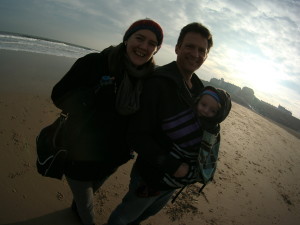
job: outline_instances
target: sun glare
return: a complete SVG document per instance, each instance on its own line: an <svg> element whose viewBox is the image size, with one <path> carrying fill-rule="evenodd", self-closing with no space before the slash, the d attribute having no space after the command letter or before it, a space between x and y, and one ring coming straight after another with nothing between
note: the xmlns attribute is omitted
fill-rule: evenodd
<svg viewBox="0 0 300 225"><path fill-rule="evenodd" d="M250 60L246 62L239 62L237 66L236 64L236 69L238 70L239 74L249 88L251 88L255 90L267 93L272 93L276 91L277 82L281 76L280 71L276 71L276 70L268 61L264 60Z"/></svg>

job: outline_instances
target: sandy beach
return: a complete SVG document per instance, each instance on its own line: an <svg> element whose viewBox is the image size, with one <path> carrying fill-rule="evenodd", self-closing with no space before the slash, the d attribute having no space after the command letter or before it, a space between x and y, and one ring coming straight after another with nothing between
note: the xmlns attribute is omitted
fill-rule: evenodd
<svg viewBox="0 0 300 225"><path fill-rule="evenodd" d="M201 194L198 193L199 184L193 185L185 189L174 204L169 203L160 213L144 222L143 225L244 225L260 225L279 224L298 225L300 221L300 139L272 122L233 102L233 108L228 118L222 124L222 137L219 162L214 181L207 186ZM0 153L1 157L0 170L1 181L0 186L0 225L80 225L70 209L72 197L70 190L64 178L60 180L43 177L37 173L35 163L36 158L35 139L40 129L54 121L59 112L52 103L50 97L52 87L69 69L76 60L70 58L50 56L39 54L0 50ZM127 189L132 160L118 169L109 179L95 196L95 211L98 225L105 224L111 212L121 200Z"/></svg>

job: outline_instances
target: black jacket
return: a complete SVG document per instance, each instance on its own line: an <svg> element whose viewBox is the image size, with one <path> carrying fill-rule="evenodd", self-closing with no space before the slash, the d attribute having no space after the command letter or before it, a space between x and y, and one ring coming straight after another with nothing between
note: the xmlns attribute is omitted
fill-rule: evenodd
<svg viewBox="0 0 300 225"><path fill-rule="evenodd" d="M164 174L164 173L173 174L182 162L170 156L169 153L172 148L172 143L163 131L162 128L163 121L176 115L185 110L189 109L193 106L195 97L200 93L204 86L196 74L193 74L192 79L193 88L189 91L185 85L183 78L178 69L176 62L171 63L156 69L153 77L149 78L144 84L144 88L141 97L141 110L133 117L129 126L128 137L128 142L138 154L136 165L140 174L147 184L156 188L163 189L167 188L160 182Z"/></svg>
<svg viewBox="0 0 300 225"><path fill-rule="evenodd" d="M68 177L80 180L86 180L99 179L114 170L120 165L126 162L130 158L129 150L126 144L125 137L125 133L129 116L121 116L116 112L115 107L116 91L123 77L116 77L112 80L103 82L103 76L113 76L109 73L108 62L108 58L110 47L100 53L95 53L89 54L77 60L64 77L54 86L51 97L56 106L69 114L69 121L68 134L71 134L68 141L70 150L69 157L65 172ZM119 65L121 69L124 65Z"/></svg>

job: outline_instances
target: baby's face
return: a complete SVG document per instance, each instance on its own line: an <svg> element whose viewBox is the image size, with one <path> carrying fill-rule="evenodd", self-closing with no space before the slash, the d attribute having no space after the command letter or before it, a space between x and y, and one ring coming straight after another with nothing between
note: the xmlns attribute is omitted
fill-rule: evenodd
<svg viewBox="0 0 300 225"><path fill-rule="evenodd" d="M210 117L208 118L214 117L217 113L220 107L219 103L211 96L206 94L205 96L204 94L198 102L197 107L197 112L198 116L203 117Z"/></svg>

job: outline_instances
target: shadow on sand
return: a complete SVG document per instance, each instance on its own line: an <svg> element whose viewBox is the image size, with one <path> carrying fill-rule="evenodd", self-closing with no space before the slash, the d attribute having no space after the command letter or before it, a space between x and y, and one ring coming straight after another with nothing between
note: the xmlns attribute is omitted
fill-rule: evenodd
<svg viewBox="0 0 300 225"><path fill-rule="evenodd" d="M79 225L81 224L78 219L72 212L70 209L64 209L59 211L58 211L45 215L35 218L24 221L10 223L4 224L0 224L3 225L55 225Z"/></svg>

